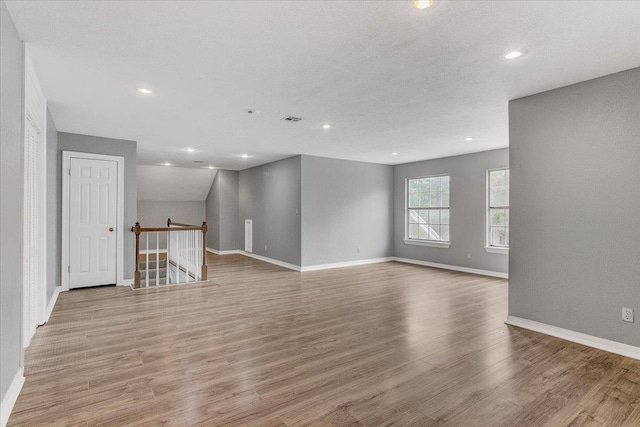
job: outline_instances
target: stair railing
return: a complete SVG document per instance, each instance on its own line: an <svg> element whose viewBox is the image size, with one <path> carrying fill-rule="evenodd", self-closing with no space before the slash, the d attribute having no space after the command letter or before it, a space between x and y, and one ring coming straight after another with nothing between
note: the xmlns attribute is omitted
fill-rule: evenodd
<svg viewBox="0 0 640 427"><path fill-rule="evenodd" d="M158 227L149 228L141 227L138 221L132 229L136 236L135 252L136 268L134 275L134 288L154 286L165 284L195 282L206 281L208 275L206 263L206 239L207 225L205 221L199 226L174 222L169 218L167 222L167 227ZM141 243L145 244L145 249L141 251ZM150 255L155 255L154 260L150 259ZM142 263L143 269L139 269Z"/></svg>

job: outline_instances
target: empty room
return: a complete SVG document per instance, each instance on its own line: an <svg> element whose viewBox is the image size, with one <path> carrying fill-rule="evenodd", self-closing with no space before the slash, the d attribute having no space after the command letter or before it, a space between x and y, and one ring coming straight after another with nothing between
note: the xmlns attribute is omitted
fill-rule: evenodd
<svg viewBox="0 0 640 427"><path fill-rule="evenodd" d="M0 0L0 426L558 426L640 426L640 77L640 1L564 1L404 0L356 1Z"/></svg>

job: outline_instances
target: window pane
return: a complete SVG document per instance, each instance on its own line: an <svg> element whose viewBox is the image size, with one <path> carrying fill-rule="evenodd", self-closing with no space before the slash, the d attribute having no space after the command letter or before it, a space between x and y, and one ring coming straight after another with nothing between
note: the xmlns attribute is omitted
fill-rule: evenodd
<svg viewBox="0 0 640 427"><path fill-rule="evenodd" d="M441 218L440 216L441 224L449 224L449 211L448 209L444 209L440 211L441 213Z"/></svg>
<svg viewBox="0 0 640 427"><path fill-rule="evenodd" d="M450 205L449 196L449 192L447 191L441 193L441 206L444 207L449 207Z"/></svg>
<svg viewBox="0 0 640 427"><path fill-rule="evenodd" d="M442 225L440 229L441 231L441 240L444 241L448 241L450 240L449 233L449 226L447 225Z"/></svg>
<svg viewBox="0 0 640 427"><path fill-rule="evenodd" d="M510 182L510 171L508 168L505 172L506 182L506 187L509 188Z"/></svg>
<svg viewBox="0 0 640 427"><path fill-rule="evenodd" d="M430 233L429 232L430 238L430 240L434 240L439 241L440 239L440 225L429 225Z"/></svg>
<svg viewBox="0 0 640 427"><path fill-rule="evenodd" d="M409 238L412 239L418 239L419 237L419 225L417 224L409 224Z"/></svg>
<svg viewBox="0 0 640 427"><path fill-rule="evenodd" d="M419 213L419 223L428 223L429 211L427 210L420 210Z"/></svg>
<svg viewBox="0 0 640 427"><path fill-rule="evenodd" d="M509 246L509 229L507 226L505 229L505 246Z"/></svg>
<svg viewBox="0 0 640 427"><path fill-rule="evenodd" d="M505 187L506 185L505 171L504 170L501 170L497 171L491 171L490 174L490 186L491 188L500 187Z"/></svg>
<svg viewBox="0 0 640 427"><path fill-rule="evenodd" d="M442 176L441 179L441 191L447 191L449 190L450 182L450 177L448 176Z"/></svg>
<svg viewBox="0 0 640 427"><path fill-rule="evenodd" d="M440 210L430 210L429 213L429 218L428 223L431 224L440 224Z"/></svg>
<svg viewBox="0 0 640 427"><path fill-rule="evenodd" d="M492 227L491 231L492 235L492 237L491 244L495 246L507 246L506 231L506 227Z"/></svg>
<svg viewBox="0 0 640 427"><path fill-rule="evenodd" d="M418 223L418 218L419 218L417 210L409 210L409 223Z"/></svg>
<svg viewBox="0 0 640 427"><path fill-rule="evenodd" d="M409 196L409 207L420 207L420 193L410 193Z"/></svg>
<svg viewBox="0 0 640 427"><path fill-rule="evenodd" d="M422 224L420 225L419 234L419 239L427 240L429 239L428 232L428 225L424 224Z"/></svg>
<svg viewBox="0 0 640 427"><path fill-rule="evenodd" d="M430 180L430 191L440 191L441 189L441 177L437 176L439 177L431 177Z"/></svg>
<svg viewBox="0 0 640 427"><path fill-rule="evenodd" d="M419 191L422 192L429 192L430 190L429 182L429 178L422 178L418 181L420 182L419 187Z"/></svg>
<svg viewBox="0 0 640 427"><path fill-rule="evenodd" d="M419 207L428 207L429 205L429 200L430 202L429 195L431 193L419 193L420 195L420 200Z"/></svg>
<svg viewBox="0 0 640 427"><path fill-rule="evenodd" d="M490 224L493 226L505 226L506 224L506 214L504 209L491 209L490 214L491 215Z"/></svg>
<svg viewBox="0 0 640 427"><path fill-rule="evenodd" d="M408 182L408 189L409 193L420 191L418 189L419 187L418 180L414 179L409 179Z"/></svg>
<svg viewBox="0 0 640 427"><path fill-rule="evenodd" d="M504 206L508 205L507 192L506 188L496 188L490 190L490 206Z"/></svg>
<svg viewBox="0 0 640 427"><path fill-rule="evenodd" d="M506 225L509 226L509 209L506 209L505 211Z"/></svg>
<svg viewBox="0 0 640 427"><path fill-rule="evenodd" d="M430 202L429 207L440 207L441 205L441 193L439 192L433 192L433 191L429 193L430 195Z"/></svg>

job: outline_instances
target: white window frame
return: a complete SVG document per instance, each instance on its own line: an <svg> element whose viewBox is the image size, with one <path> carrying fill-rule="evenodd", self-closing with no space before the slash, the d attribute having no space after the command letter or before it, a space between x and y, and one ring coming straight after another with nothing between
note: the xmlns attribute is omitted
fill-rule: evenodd
<svg viewBox="0 0 640 427"><path fill-rule="evenodd" d="M485 248L485 252L491 253L507 255L509 254L509 247L497 246L491 244L491 209L492 209L490 201L490 176L492 172L499 171L509 171L510 167L504 167L502 168L488 169L486 175L486 209L485 213L486 217L485 222L485 233L486 237ZM509 210L510 206L506 205L507 206L495 207L493 208L505 209Z"/></svg>
<svg viewBox="0 0 640 427"><path fill-rule="evenodd" d="M410 177L405 179L405 192L404 190L405 198L404 208L405 226L405 232L404 243L410 245L426 246L440 248L449 248L451 244L451 196L452 176L448 172L443 174L439 174L420 176ZM441 241L421 239L410 239L409 236L409 181L418 179L439 177L443 177L445 176L449 177L449 207L429 208L432 209L447 209L449 212L449 241Z"/></svg>

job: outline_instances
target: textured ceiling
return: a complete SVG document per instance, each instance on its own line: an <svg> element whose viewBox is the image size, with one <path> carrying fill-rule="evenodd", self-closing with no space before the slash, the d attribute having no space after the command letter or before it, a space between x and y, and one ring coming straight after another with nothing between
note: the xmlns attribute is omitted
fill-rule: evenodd
<svg viewBox="0 0 640 427"><path fill-rule="evenodd" d="M485 150L508 146L508 100L640 66L640 2L604 1L436 1L432 9L413 9L411 1L296 1L176 2L132 1L128 2L8 1L7 6L31 54L59 131L138 140L139 164L155 164L166 161L194 168L194 158L221 168L240 169L297 154L304 154L392 164ZM518 60L505 60L504 53L521 48L528 52ZM296 124L279 120L287 114L304 118ZM136 92L137 87L150 87L155 93L147 97ZM319 127L326 122L333 126L328 131ZM195 147L196 153L185 153L186 147ZM257 114L249 115L244 110L255 109Z"/></svg>

